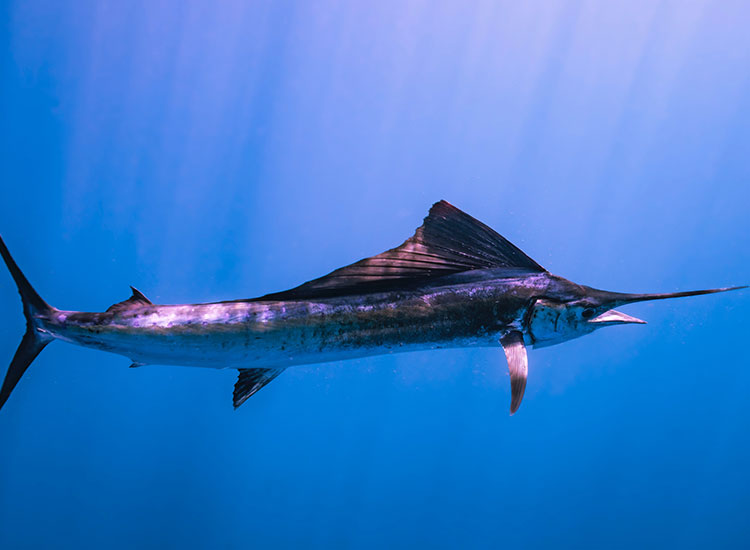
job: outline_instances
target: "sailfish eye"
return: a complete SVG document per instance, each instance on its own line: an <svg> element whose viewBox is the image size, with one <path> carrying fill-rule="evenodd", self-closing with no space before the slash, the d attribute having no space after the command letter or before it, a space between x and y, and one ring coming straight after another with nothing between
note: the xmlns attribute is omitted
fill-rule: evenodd
<svg viewBox="0 0 750 550"><path fill-rule="evenodd" d="M585 308L582 313L582 317L587 320L592 318L595 314L595 310L591 308Z"/></svg>

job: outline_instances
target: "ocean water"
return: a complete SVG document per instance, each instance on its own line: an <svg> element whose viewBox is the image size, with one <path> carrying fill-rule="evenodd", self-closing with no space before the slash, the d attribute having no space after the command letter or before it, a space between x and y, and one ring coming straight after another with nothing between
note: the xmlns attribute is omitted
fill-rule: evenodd
<svg viewBox="0 0 750 550"><path fill-rule="evenodd" d="M239 2L62 2L23 0L0 5L0 232L25 273L45 299L58 308L97 311L128 297L131 283L157 303L200 302L250 297L290 287L401 243L418 226L432 203L444 198L497 230L546 268L579 283L616 291L663 292L750 283L750 9L746 2ZM650 324L603 329L585 338L530 353L529 384L519 414L508 416L510 389L501 348L422 352L292 368L234 412L231 403L234 371L157 366L129 370L126 358L54 342L32 365L0 414L0 548L747 548L750 544L750 362L747 344L750 291L624 307ZM8 364L25 329L15 285L3 269L0 278L0 358Z"/></svg>

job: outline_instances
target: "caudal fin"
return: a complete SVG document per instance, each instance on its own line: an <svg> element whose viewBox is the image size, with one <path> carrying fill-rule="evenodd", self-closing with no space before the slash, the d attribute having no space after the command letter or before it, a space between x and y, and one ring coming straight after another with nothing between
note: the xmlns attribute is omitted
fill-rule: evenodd
<svg viewBox="0 0 750 550"><path fill-rule="evenodd" d="M16 284L22 300L24 316L26 317L27 326L25 334L11 362L0 390L0 408L2 408L25 371L46 345L53 339L49 334L41 332L39 318L55 310L43 300L30 284L16 264L1 237L0 238L0 254L5 262Z"/></svg>

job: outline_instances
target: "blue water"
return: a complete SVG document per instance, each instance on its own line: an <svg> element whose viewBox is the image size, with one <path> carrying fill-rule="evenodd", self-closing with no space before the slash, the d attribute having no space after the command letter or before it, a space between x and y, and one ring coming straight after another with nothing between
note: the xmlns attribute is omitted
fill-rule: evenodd
<svg viewBox="0 0 750 550"><path fill-rule="evenodd" d="M131 283L159 304L245 298L290 287L396 245L412 234L433 202L446 199L499 231L545 267L576 282L622 292L671 291L750 283L750 10L746 2L273 2L61 2L26 0L2 4L0 15L0 231L19 263L45 300L62 309L101 310L127 297ZM606 329L564 345L530 352L529 386L519 414L508 417L509 383L501 349L453 350L396 355L290 369L235 412L230 405L234 372L157 366L129 369L125 358L55 342L33 364L0 414L0 548L747 548L750 544L750 373L747 333L750 291L626 307L650 324ZM16 289L4 270L0 274L0 359L8 363L25 329Z"/></svg>

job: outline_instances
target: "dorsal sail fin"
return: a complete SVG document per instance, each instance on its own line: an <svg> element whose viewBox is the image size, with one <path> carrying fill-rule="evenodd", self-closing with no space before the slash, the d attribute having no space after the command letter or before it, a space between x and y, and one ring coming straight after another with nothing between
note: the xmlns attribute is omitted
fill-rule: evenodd
<svg viewBox="0 0 750 550"><path fill-rule="evenodd" d="M106 312L113 312L127 309L134 306L143 305L153 305L153 303L138 290L131 286L132 296L121 302L114 304L107 309Z"/></svg>
<svg viewBox="0 0 750 550"><path fill-rule="evenodd" d="M341 296L357 293L381 292L423 283L436 277L481 269L507 268L522 272L545 272L542 267L506 239L484 224L443 200L433 205L423 223L416 231L414 235L398 247L339 269L289 290L266 295L254 300L283 300Z"/></svg>

